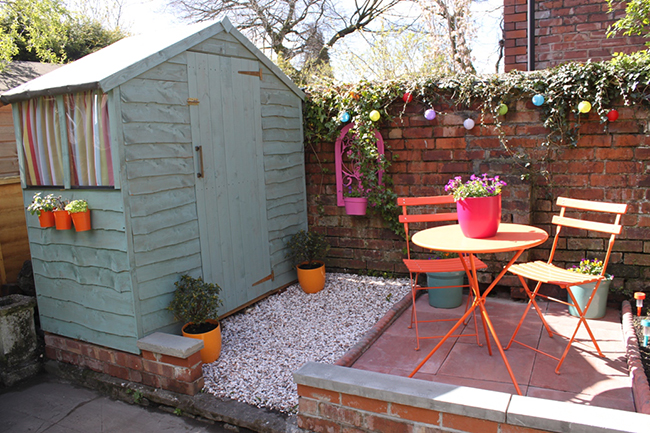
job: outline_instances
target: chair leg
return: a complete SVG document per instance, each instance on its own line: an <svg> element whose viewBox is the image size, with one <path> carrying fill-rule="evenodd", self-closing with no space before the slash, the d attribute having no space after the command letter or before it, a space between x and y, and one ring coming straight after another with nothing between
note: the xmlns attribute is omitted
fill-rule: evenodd
<svg viewBox="0 0 650 433"><path fill-rule="evenodd" d="M533 292L531 292L527 284L522 276L518 276L521 283L529 299L528 303L512 336L509 342L505 348L505 351L509 349L514 341L531 307L535 308L535 309L543 324L550 337L552 338L553 334L548 324L544 318L538 305L535 299L540 288L542 283L538 282Z"/></svg>
<svg viewBox="0 0 650 433"><path fill-rule="evenodd" d="M417 318L416 303L417 285L417 281L419 277L419 273L416 273L414 279L411 273L411 286L412 300L411 323L408 329L411 329L415 323L416 342L416 346L415 351L419 350L419 334Z"/></svg>
<svg viewBox="0 0 650 433"><path fill-rule="evenodd" d="M576 299L571 291L567 289L567 291L575 308L579 315L578 323L563 353L555 370L555 374L560 374L559 370L579 330L581 324L583 323L600 357L604 357L590 328L585 317L584 316L586 313L596 292L597 286L595 287L585 307L584 311L580 309Z"/></svg>

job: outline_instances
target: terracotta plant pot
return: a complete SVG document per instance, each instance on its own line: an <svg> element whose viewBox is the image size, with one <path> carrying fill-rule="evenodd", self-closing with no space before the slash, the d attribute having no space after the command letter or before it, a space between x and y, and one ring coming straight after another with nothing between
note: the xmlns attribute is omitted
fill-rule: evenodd
<svg viewBox="0 0 650 433"><path fill-rule="evenodd" d="M459 225L464 235L469 238L487 238L495 236L498 230L501 218L501 195L486 197L471 197L456 201Z"/></svg>
<svg viewBox="0 0 650 433"><path fill-rule="evenodd" d="M71 229L72 221L69 212L64 210L54 210L55 225L57 230L67 230Z"/></svg>
<svg viewBox="0 0 650 433"><path fill-rule="evenodd" d="M41 212L38 218L39 218L40 227L45 228L52 227L55 225L55 221L54 214L52 211L41 211Z"/></svg>
<svg viewBox="0 0 650 433"><path fill-rule="evenodd" d="M367 208L367 198L363 197L345 197L344 202L346 213L349 215L365 215Z"/></svg>
<svg viewBox="0 0 650 433"><path fill-rule="evenodd" d="M182 336L202 340L204 344L204 348L200 351L202 363L211 363L215 361L219 358L221 352L222 338L220 325L218 321L209 319L207 322L218 326L216 328L208 332L197 334L186 333L186 328L193 323L189 323L183 326L182 331Z"/></svg>
<svg viewBox="0 0 650 433"><path fill-rule="evenodd" d="M78 212L70 214L76 230L77 232L86 231L91 229L90 210L83 212Z"/></svg>
<svg viewBox="0 0 650 433"><path fill-rule="evenodd" d="M317 261L321 266L314 269L305 269L300 267L307 264L309 262L304 262L298 265L297 268L298 280L301 287L305 293L313 294L323 290L325 283L325 265L322 261Z"/></svg>

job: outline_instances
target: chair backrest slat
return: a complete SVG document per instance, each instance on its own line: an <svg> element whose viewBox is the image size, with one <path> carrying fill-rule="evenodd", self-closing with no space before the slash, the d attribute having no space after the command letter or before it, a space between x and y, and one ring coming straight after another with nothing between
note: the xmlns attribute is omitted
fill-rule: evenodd
<svg viewBox="0 0 650 433"><path fill-rule="evenodd" d="M622 226L618 224L611 224L592 221L588 221L572 218L556 216L553 216L552 223L560 226L569 227L580 229L590 230L619 235L621 232Z"/></svg>
<svg viewBox="0 0 650 433"><path fill-rule="evenodd" d="M402 215L399 216L399 221L403 223L431 222L450 221L458 221L457 213L447 212L449 213L431 214L424 214Z"/></svg>
<svg viewBox="0 0 650 433"><path fill-rule="evenodd" d="M627 210L627 204L612 203L606 202L598 202L568 198L564 197L558 197L557 202L558 206L590 211L624 214Z"/></svg>
<svg viewBox="0 0 650 433"><path fill-rule="evenodd" d="M447 204L454 203L453 195L443 195L441 196L434 196L412 197L401 197L397 199L398 206L419 206L432 205Z"/></svg>

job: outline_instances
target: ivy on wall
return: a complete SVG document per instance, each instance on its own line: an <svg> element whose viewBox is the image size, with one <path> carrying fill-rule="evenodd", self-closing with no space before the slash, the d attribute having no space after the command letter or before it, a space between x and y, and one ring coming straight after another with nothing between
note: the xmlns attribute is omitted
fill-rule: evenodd
<svg viewBox="0 0 650 433"><path fill-rule="evenodd" d="M474 110L480 112L481 123L490 122L497 128L502 146L510 152L499 109L503 110L502 104L513 106L518 101L529 101L536 95L542 95L545 101L539 107L544 126L548 129L548 137L539 145L548 149L559 146L575 146L579 137L579 128L582 114L578 107L585 100L597 114L606 129L613 103L631 106L638 104L650 106L650 52L643 51L629 55L618 55L609 62L568 63L541 71L525 72L513 71L509 73L484 77L461 75L446 78L426 77L411 81L361 82L353 84L339 85L330 84L315 86L305 89L308 96L304 109L305 135L306 143L333 142L344 123L342 119L355 123L351 131L356 136L355 151L363 156L362 171L368 179L369 201L372 210L382 216L388 227L398 235L403 235L403 228L398 219L399 212L389 176L385 174L383 186L376 182L376 174L380 169L386 173L391 161L377 154L374 130L386 125L394 116L403 114L411 98L426 107L440 106L449 107L449 111ZM512 153L525 169L544 170L540 164L531 164L532 156ZM401 103L403 109L398 113L391 113L391 107ZM379 119L370 115L374 110L380 114ZM528 177L530 173L523 173L521 177Z"/></svg>

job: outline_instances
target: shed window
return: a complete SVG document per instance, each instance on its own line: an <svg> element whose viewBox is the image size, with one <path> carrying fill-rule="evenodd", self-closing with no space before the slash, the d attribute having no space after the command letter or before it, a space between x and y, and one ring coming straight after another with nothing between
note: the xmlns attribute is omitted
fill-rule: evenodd
<svg viewBox="0 0 650 433"><path fill-rule="evenodd" d="M59 101L52 97L40 97L20 103L21 124L26 184L36 186L62 186L68 184L74 186L114 186L107 95L89 91L80 93L66 95ZM64 130L62 130L60 110L64 112Z"/></svg>

